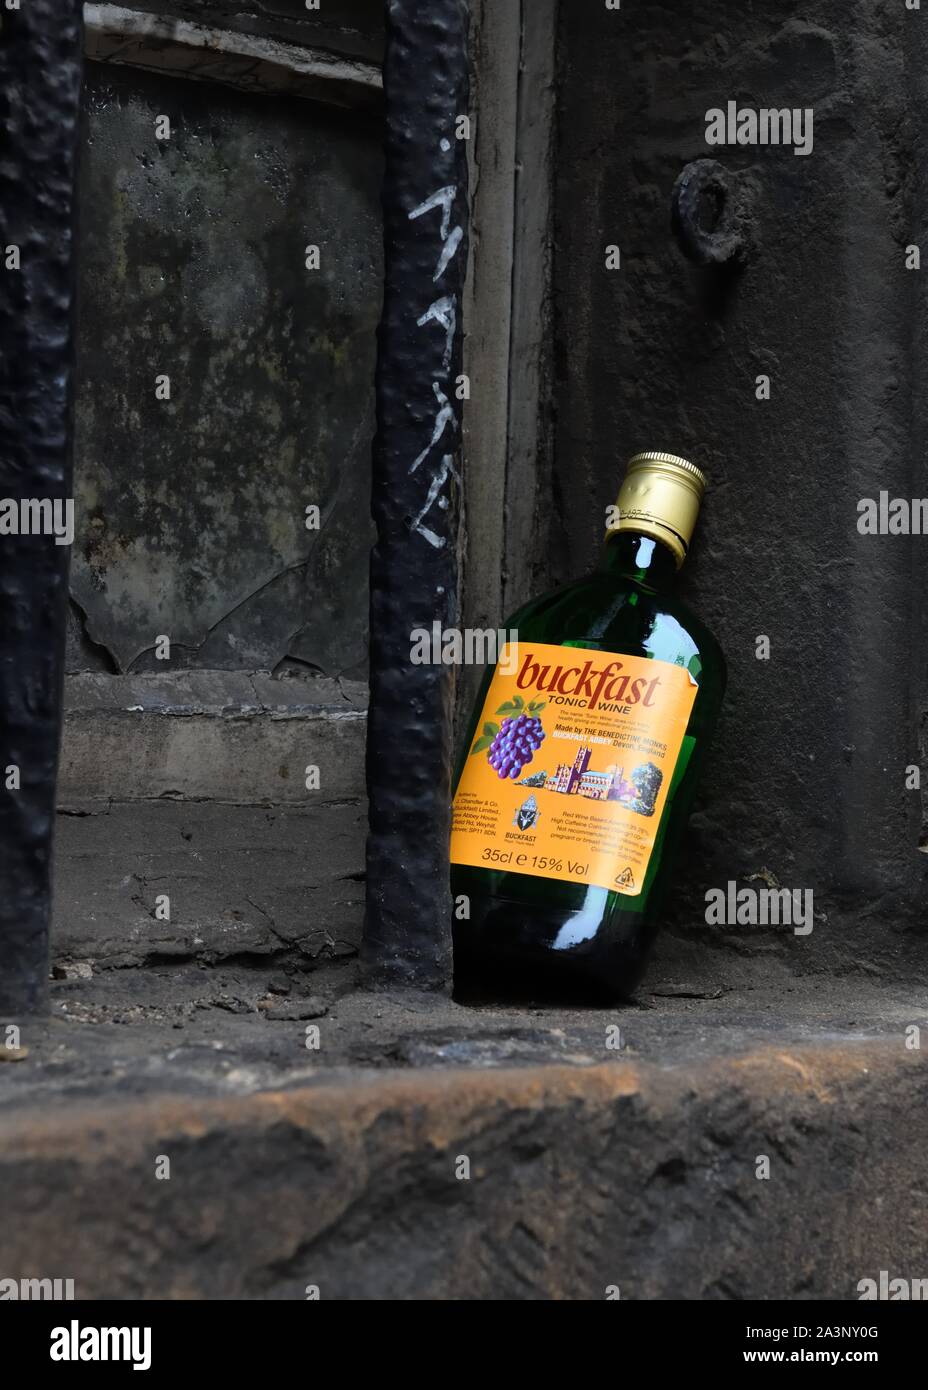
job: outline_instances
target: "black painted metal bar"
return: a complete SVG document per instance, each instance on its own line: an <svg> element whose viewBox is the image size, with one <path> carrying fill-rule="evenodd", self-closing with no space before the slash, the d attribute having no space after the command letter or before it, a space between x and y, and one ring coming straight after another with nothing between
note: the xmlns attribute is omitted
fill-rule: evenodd
<svg viewBox="0 0 928 1390"><path fill-rule="evenodd" d="M386 106L386 164L384 188L385 285L377 370L377 415L372 502L378 537L371 558L371 663L367 769L370 827L367 858L367 915L364 954L369 981L442 989L451 976L451 909L448 873L454 667L412 663L412 631L454 625L456 618L460 406L456 384L461 368L461 308L468 240L466 140L458 120L468 112L468 6L463 0L386 0L387 41L384 74Z"/></svg>
<svg viewBox="0 0 928 1390"><path fill-rule="evenodd" d="M82 44L80 0L20 0L19 9L0 8L0 99L3 115L3 143L0 152L0 585L0 1020L42 1008L47 994L51 859L61 707L68 553L65 533L49 534L50 501L71 499L71 416L74 313L73 240Z"/></svg>

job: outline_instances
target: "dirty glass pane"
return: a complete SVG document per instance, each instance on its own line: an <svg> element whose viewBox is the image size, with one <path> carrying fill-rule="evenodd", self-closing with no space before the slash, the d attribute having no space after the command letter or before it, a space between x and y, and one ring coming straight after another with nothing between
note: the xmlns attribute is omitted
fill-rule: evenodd
<svg viewBox="0 0 928 1390"><path fill-rule="evenodd" d="M88 64L82 147L79 360L75 467L77 515L69 669L162 670L153 653L158 636L171 638L171 666L236 669L314 668L330 674L361 674L365 655L375 332L381 297L380 147L376 120L312 103ZM306 529L307 506L319 507L319 530ZM319 269L307 269L308 246L319 247ZM156 121L169 117L170 138L157 138Z"/></svg>

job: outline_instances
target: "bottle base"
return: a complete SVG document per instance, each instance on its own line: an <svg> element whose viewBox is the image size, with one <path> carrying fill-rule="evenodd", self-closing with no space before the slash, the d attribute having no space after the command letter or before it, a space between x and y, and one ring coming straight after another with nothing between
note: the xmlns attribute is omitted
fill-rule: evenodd
<svg viewBox="0 0 928 1390"><path fill-rule="evenodd" d="M468 954L462 959L455 953L453 998L456 1003L473 1006L492 1005L557 1008L606 1008L627 1001L628 992L610 985L591 975L567 973L560 969L483 957Z"/></svg>
<svg viewBox="0 0 928 1390"><path fill-rule="evenodd" d="M454 924L454 997L459 1003L500 1003L603 1007L629 1000L645 969L651 934L637 914L627 914L626 921L605 920L586 936L579 936L577 911L554 905L529 904L496 897L471 902L472 919Z"/></svg>

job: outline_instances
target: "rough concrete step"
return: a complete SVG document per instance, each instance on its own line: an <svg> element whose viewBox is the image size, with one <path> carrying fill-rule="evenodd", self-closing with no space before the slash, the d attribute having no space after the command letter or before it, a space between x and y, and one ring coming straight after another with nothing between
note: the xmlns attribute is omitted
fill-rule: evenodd
<svg viewBox="0 0 928 1390"><path fill-rule="evenodd" d="M321 804L363 796L367 690L361 683L324 679L273 678L266 672L188 671L158 675L113 676L97 674L72 675L65 680L65 712L58 789L60 807L80 810L89 802L149 800L163 798L218 801L242 805ZM319 785L311 790L306 787L306 765L319 769Z"/></svg>
<svg viewBox="0 0 928 1390"><path fill-rule="evenodd" d="M564 1014L463 1010L445 1001L352 996L331 1003L319 1051L306 1050L306 1022L280 1024L213 1011L193 1037L163 1029L97 1028L58 1021L32 1029L33 1051L21 1065L0 1067L0 1264L6 1277L73 1277L78 1297L304 1299L311 1285L326 1299L602 1299L616 1285L623 1299L858 1298L858 1282L886 1270L908 1279L928 1276L928 1069L906 1023L915 1005L883 1000L882 1025L848 996L858 1021L838 1031L833 1015L814 1026L809 1008L813 991L792 1017L750 1021L741 1002L664 1000L656 1009ZM351 1067L352 1046L365 1046L386 1065ZM605 1031L616 1023L627 1033L625 1051L609 1052Z"/></svg>
<svg viewBox="0 0 928 1390"><path fill-rule="evenodd" d="M206 961L303 953L313 960L356 953L363 915L364 844L367 830L364 787L366 686L332 679L273 678L265 672L184 671L130 676L78 674L67 678L56 840L52 950L57 958L90 960L103 969L175 957Z"/></svg>

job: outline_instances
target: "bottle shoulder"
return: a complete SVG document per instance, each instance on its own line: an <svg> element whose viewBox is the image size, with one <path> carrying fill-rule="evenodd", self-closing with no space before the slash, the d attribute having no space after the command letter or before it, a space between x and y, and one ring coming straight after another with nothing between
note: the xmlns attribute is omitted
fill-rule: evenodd
<svg viewBox="0 0 928 1390"><path fill-rule="evenodd" d="M708 626L673 592L658 592L623 576L597 571L581 579L542 594L513 613L505 625L523 639L559 645L587 645L689 666L696 659L702 669L711 668L724 685L726 670L722 647Z"/></svg>
<svg viewBox="0 0 928 1390"><path fill-rule="evenodd" d="M703 654L712 658L724 674L726 667L724 652L718 639L710 627L692 610L687 602L673 595L669 601L663 603L663 611L677 622L680 626L696 643Z"/></svg>

